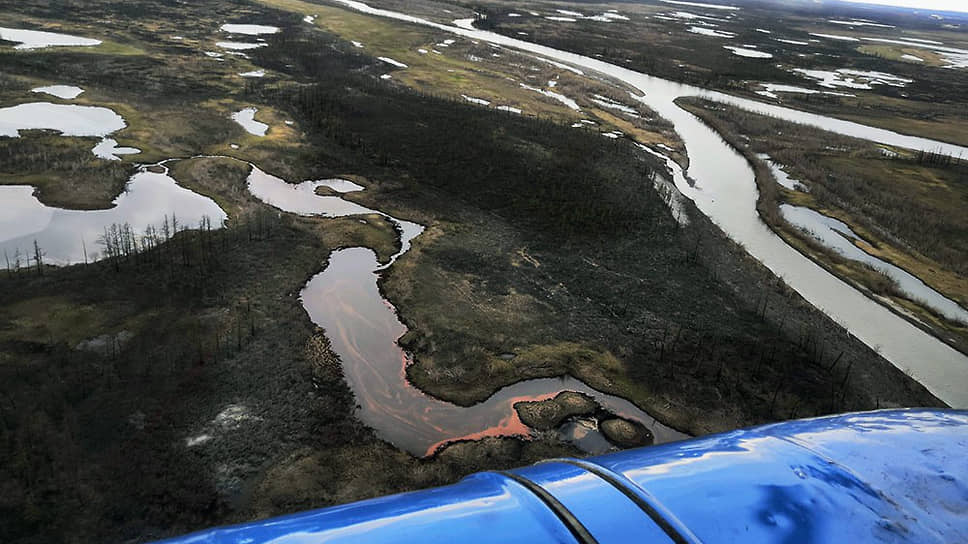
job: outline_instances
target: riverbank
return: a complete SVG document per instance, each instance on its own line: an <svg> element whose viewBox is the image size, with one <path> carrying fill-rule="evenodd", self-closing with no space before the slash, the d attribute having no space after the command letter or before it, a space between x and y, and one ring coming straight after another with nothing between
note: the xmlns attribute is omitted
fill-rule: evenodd
<svg viewBox="0 0 968 544"><path fill-rule="evenodd" d="M466 128L461 134L444 128L450 120L427 101L407 98L406 93L374 88L365 96L340 98L356 119L343 118L346 128L410 170L406 194L361 193L364 204L403 217L416 217L430 228L384 277L382 288L411 332L401 341L417 355L407 374L418 387L440 398L461 404L478 402L500 387L527 378L571 373L594 387L626 397L675 428L701 433L778 416L839 409L842 390L831 395L830 384L848 384L847 407L875 406L893 402L936 403L922 388L863 346L784 287L690 205L689 214L698 226L681 230L636 165L646 155L621 141L582 153L565 146L589 145L550 124L536 132L521 121L505 121L497 139L484 123L488 114L467 108L459 114ZM462 175L433 170L407 154L415 137L402 137L414 125L406 118L376 127L370 119L387 119L386 110L400 111L399 101L406 101L408 114L422 123L418 141L450 159L449 167ZM590 202L624 203L613 210L627 227L598 230L604 224L589 218L588 229L554 219L559 209L574 209L573 197L594 218ZM602 157L535 171L532 152L545 157L553 148L557 157ZM508 148L506 133L524 129L531 146ZM538 203L565 180L573 186L550 203ZM461 166L477 163L493 165L484 173ZM734 393L738 383L751 390L741 399ZM825 372L843 350L831 374ZM481 157L502 155L500 163ZM773 286L764 298L763 285Z"/></svg>
<svg viewBox="0 0 968 544"><path fill-rule="evenodd" d="M595 248L582 244L558 252L490 219L486 230L445 225L430 228L435 235L422 241L389 272L382 286L410 330L400 342L416 354L407 376L421 389L446 400L465 405L483 400L500 387L539 376L571 375L598 389L627 398L669 426L697 435L776 418L894 404L938 404L927 392L796 295L690 206L690 220L699 225L667 246L634 234L619 242L596 240Z"/></svg>
<svg viewBox="0 0 968 544"><path fill-rule="evenodd" d="M337 247L316 236L304 223L264 212L247 218L235 217L231 228L209 233L185 232L168 245L126 263L109 262L0 277L4 288L0 300L0 371L4 385L0 415L12 441L0 451L0 479L7 490L0 502L0 534L6 542L35 542L76 538L114 541L155 539L209 526L367 498L376 495L449 483L472 471L510 468L545 458L579 453L566 445L549 442L523 443L510 439L450 446L432 460L420 461L386 444L353 416L356 401L339 372L314 372L319 351L309 349L318 334L294 294L325 263L326 254ZM367 229L356 218L325 220L328 225ZM218 261L204 257L211 250Z"/></svg>
<svg viewBox="0 0 968 544"><path fill-rule="evenodd" d="M510 468L545 458L579 454L573 447L553 441L488 440L449 446L429 461L420 461L381 440L354 416L356 401L339 373L316 375L306 347L318 334L295 295L308 279L325 267L330 250L366 244L385 262L400 248L394 227L381 216L324 219L287 217L249 197L245 183L249 168L243 162L214 158L170 161L172 177L183 186L214 199L229 214L227 228L183 231L167 242L138 248L126 256L70 267L21 267L0 272L0 457L0 540L5 542L96 541L144 541L212 526L452 482L472 471ZM117 137L121 144L143 150L120 161L99 160L91 151L96 139L30 132L3 141L3 183L28 183L41 188L41 200L73 209L105 208L122 192L136 162L206 154L232 154L289 180L331 177L354 164L327 156L349 152L307 146L297 122L260 102L257 117L271 126L265 139L246 134L228 115L252 103L252 92L237 73L255 69L249 60L235 56L219 61L203 52L215 48L220 23L245 16L296 35L303 24L298 17L248 4L208 3L202 11L186 5L128 5L122 13L97 0L63 11L60 6L22 3L3 15L10 25L58 23L57 29L99 37L106 15L121 20L111 34L134 49L121 56L115 48L23 51L0 45L5 74L0 75L0 98L4 106L33 99L29 88L44 83L77 83L86 89L76 103L110 107L129 124ZM329 67L340 74L359 68L354 59L327 52L338 60ZM327 35L319 32L313 44L331 52ZM263 89L275 90L279 76L268 75Z"/></svg>
<svg viewBox="0 0 968 544"><path fill-rule="evenodd" d="M537 56L458 37L433 29L410 25L402 25L340 7L326 6L300 0L258 0L264 5L301 14L313 14L313 25L354 44L356 52L383 59L390 59L402 66L384 64L388 84L402 85L419 92L506 112L511 116L524 116L569 123L573 128L603 134L618 131L644 143L661 144L679 160L684 160L683 148L670 123L633 98L634 88L624 85L601 81L582 72Z"/></svg>
<svg viewBox="0 0 968 544"><path fill-rule="evenodd" d="M344 198L428 226L412 251L384 273L383 292L414 332L404 340L417 356L407 375L427 393L467 403L525 377L579 372L589 384L630 399L677 428L702 433L763 421L853 409L940 404L932 396L803 301L688 204L691 228L680 227L653 189L654 160L620 137L613 139L548 118L538 119L408 90L379 79L390 68L296 16L251 3L135 4L120 12L108 0L91 0L66 13L61 5L23 3L24 19L38 24L70 20L65 32L90 33L108 13L119 21L110 32L146 55L68 51L4 52L5 68L24 77L70 79L124 116L132 128L121 143L141 148L153 160L206 153L235 155L290 183L350 174L367 189ZM384 263L399 247L388 222L372 215L334 219L296 217L256 201L244 190L248 168L234 160L195 159L171 162L173 179L217 201L229 215L227 228L184 231L166 243L94 264L0 273L0 421L11 440L0 442L0 541L15 542L147 540L205 527L452 482L472 471L509 468L546 458L582 454L554 436L538 434L533 441L488 438L451 444L424 461L402 452L363 424L327 341L339 332L316 330L298 297L338 248L366 244ZM223 21L279 25L280 31L247 59L214 50ZM244 107L258 107L256 119L270 125L266 138L247 133L228 116ZM267 70L264 78L242 79L255 68ZM65 170L51 169L42 174L58 182ZM88 142L65 138L86 153Z"/></svg>
<svg viewBox="0 0 968 544"><path fill-rule="evenodd" d="M968 145L968 119L965 114L967 72L962 68L936 68L961 64L945 55L938 55L928 43L962 52L968 50L968 42L957 29L944 27L947 22L930 19L927 13L909 17L883 12L876 16L891 24L881 27L862 25L852 27L835 24L816 7L802 6L745 5L725 11L697 5L609 2L585 6L565 3L523 2L512 4L498 0L478 1L474 10L485 15L476 23L479 27L507 36L595 58L653 76L873 126L961 145ZM374 0L370 5L417 15L448 25L458 16L442 13L432 2L409 2L403 7L397 0ZM854 71L852 75L883 74L906 81L901 84L866 84L866 80L851 80L853 84L821 85L803 72L837 74L837 70ZM884 47L885 41L905 48L909 54L919 55L923 62L909 62L871 46ZM854 9L857 17L866 18L873 16L862 7L840 6L842 19ZM558 9L569 11L573 15L562 17ZM789 90L768 91L773 86Z"/></svg>
<svg viewBox="0 0 968 544"><path fill-rule="evenodd" d="M676 103L702 119L748 160L754 169L758 190L757 210L765 223L792 246L905 319L962 352L968 351L968 324L947 319L918 298L901 291L897 283L883 273L819 243L812 235L789 223L780 212L780 205L785 203L809 208L844 222L862 239L854 241L864 252L906 270L963 307L968 299L968 284L961 272L966 265L960 232L966 228L958 203L966 188L958 180L960 166L938 166L917 163L917 154L907 150L894 150L866 142L745 112L732 107L686 98ZM808 190L794 190L781 186L760 153L780 162L793 179L800 180Z"/></svg>

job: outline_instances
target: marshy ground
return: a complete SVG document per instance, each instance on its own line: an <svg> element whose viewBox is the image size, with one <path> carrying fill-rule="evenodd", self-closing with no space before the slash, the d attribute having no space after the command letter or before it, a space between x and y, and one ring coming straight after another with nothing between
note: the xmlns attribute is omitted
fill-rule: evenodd
<svg viewBox="0 0 968 544"><path fill-rule="evenodd" d="M962 210L968 188L968 170L963 162L950 157L883 146L703 101L686 100L681 103L716 129L754 164L760 196L758 208L765 221L788 241L838 273L903 309L914 321L964 352L966 348L967 323L946 317L911 294L903 292L896 283L882 273L818 244L814 237L784 220L778 206L785 203L810 208L845 222L862 238L855 241L865 252L907 270L962 307L968 306L968 282L966 278L965 218ZM792 190L779 185L759 154L765 154L784 167L790 177L803 183L805 190Z"/></svg>
<svg viewBox="0 0 968 544"><path fill-rule="evenodd" d="M225 229L184 231L158 247L87 265L25 268L0 272L0 538L8 542L139 540L455 481L465 474L581 452L549 433L531 441L507 438L453 444L420 460L391 446L354 417L356 406L323 332L315 328L297 298L300 289L338 247L368 246L385 262L399 247L395 231L382 216L327 219L286 215L252 197L245 188L250 162L290 183L343 175L367 186L346 198L429 227L383 276L380 287L410 331L399 341L415 355L406 376L427 394L464 406L480 401L504 385L531 378L571 375L604 392L620 395L680 432L702 434L778 419L876 407L940 405L939 400L807 303L735 244L688 202L689 225L679 225L653 187L652 176L664 167L626 139L601 136L615 129L643 143L664 145L686 160L671 127L638 104L634 117L610 106L636 104L624 90L520 54L462 40L439 47L451 36L321 5L290 1L215 0L197 5L144 1L125 4L94 0L81 6L26 2L0 14L2 26L20 25L101 38L100 47L20 51L0 44L0 107L31 101L34 85L69 82L86 90L70 103L110 107L129 125L112 137L143 152L107 163L89 153L96 140L38 132L0 140L0 184L33 184L45 204L81 209L106 207L121 191L135 163L180 158L168 164L178 184L215 200L229 216ZM225 21L279 26L248 58L216 51ZM258 107L255 120L270 125L265 138L246 133L229 115L246 107ZM550 92L576 100L578 112ZM460 95L491 102L483 108ZM377 56L408 65L401 70ZM264 77L239 76L260 69ZM521 115L494 106L521 108Z"/></svg>
<svg viewBox="0 0 968 544"><path fill-rule="evenodd" d="M968 39L962 29L964 20L930 18L928 13L890 12L844 6L797 4L780 11L764 4L741 2L734 11L658 2L636 3L508 2L497 0L476 3L478 11L486 13L486 27L493 31L593 57L648 74L902 132L965 145L968 141L964 106L968 100L968 70L964 69L968 52ZM850 70L885 73L911 81L905 85L819 86L797 69L820 71ZM807 88L810 92L782 92L769 97L762 92L765 83ZM425 9L442 22L455 18L431 1ZM739 56L727 46L762 53L762 58ZM843 23L873 17L878 21L873 25ZM377 0L372 5L394 7L394 0ZM610 13L623 17L604 21L596 16Z"/></svg>

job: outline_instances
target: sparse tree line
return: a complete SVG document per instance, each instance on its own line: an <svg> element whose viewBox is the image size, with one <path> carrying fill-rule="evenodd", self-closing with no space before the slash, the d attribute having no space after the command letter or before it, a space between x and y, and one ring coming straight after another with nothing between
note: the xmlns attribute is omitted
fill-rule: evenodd
<svg viewBox="0 0 968 544"><path fill-rule="evenodd" d="M910 197L903 187L891 185L879 169L888 164L890 168L925 168L925 176L938 176L954 184L968 172L968 162L959 157L928 150L888 155L877 145L818 129L703 101L685 100L683 104L694 104L703 108L705 118L717 132L725 136L743 134L749 137L753 152L766 152L794 178L806 183L814 200L820 207L844 210L860 225L888 243L903 248L911 248L959 274L968 273L968 231L961 209L956 206L940 206L935 202ZM777 183L761 183L758 210L770 221L781 221L776 205L782 199ZM765 166L756 165L758 177L773 178ZM880 278L877 282L889 292L892 283ZM742 147L743 143L733 136L733 144ZM911 174L905 172L905 179L911 179Z"/></svg>
<svg viewBox="0 0 968 544"><path fill-rule="evenodd" d="M183 446L198 419L190 405L212 402L212 382L229 377L251 386L245 372L259 367L292 373L301 352L331 409L319 419L351 419L352 398L339 377L339 365L322 333L310 335L304 310L282 291L280 278L307 265L308 259L286 263L284 256L312 247L313 236L289 227L289 216L264 209L218 228L206 219L199 225L186 225L174 215L141 231L129 224L108 225L96 245L104 258L41 277L12 273L6 295L22 286L40 286L32 292L43 294L55 282L84 293L78 303L114 301L162 311L147 326L124 346L115 335L97 352L83 351L63 341L21 340L4 343L3 348L26 364L0 364L0 478L9 483L0 499L0 540L36 539L119 540L143 539L145 526L177 532L225 521L228 517L212 483L211 458ZM321 143L313 149L333 168L372 168L404 179L415 192L425 185L537 232L561 254L576 255L569 246L615 249L603 242L613 237L634 248L637 259L663 258L664 244L676 236L678 267L648 270L656 290L641 289L634 300L643 303L677 288L668 277L690 284L692 265L710 250L682 235L650 183L656 167L627 143L589 135L548 120L530 120L375 84L371 78L341 75L366 65L364 57L334 52L335 42L305 40L289 30L269 38L283 44L254 51L253 58L272 57L284 73L288 62L313 86L283 87L271 94L259 83L246 86L247 93L265 93L275 106L290 106ZM757 406L744 412L771 418L810 414L815 409L872 408L852 381L852 362L805 326L781 325L776 338L745 330L746 321L711 330L666 324L640 357L660 364L641 364L639 384L653 385L657 374L667 383L701 384L717 398L708 405ZM592 334L606 334L631 322L638 305L644 322L657 307L627 303L633 298L625 283L593 281L583 291L591 297L617 283L613 317ZM208 92L209 88L134 69L151 62L141 54L125 67L130 83L153 89ZM358 446L369 436L352 421L325 434L325 445ZM42 3L66 16L73 8L101 18L102 2ZM124 8L131 17L166 17L173 3L151 2L148 9ZM43 248L34 243L33 255L23 255L25 266L44 273ZM113 67L85 79L107 81L125 72ZM759 318L776 317L766 296L757 305ZM795 346L788 347L791 330L801 331ZM20 58L56 58L44 53ZM812 362L801 366L805 352Z"/></svg>
<svg viewBox="0 0 968 544"><path fill-rule="evenodd" d="M345 150L378 166L408 173L414 190L426 185L498 215L547 241L579 247L594 237L633 232L646 244L657 252L679 229L651 182L656 165L634 160L637 152L625 142L602 139L550 120L512 116L427 94L381 85L366 75L338 78L327 75L306 86L276 88L270 99L288 102L323 148ZM784 317L771 315L771 322L780 321L779 331L765 324L761 327L773 331L773 344L722 337L698 329L688 342L666 338L635 357L659 362L659 368L667 368L670 383L690 375L689 383L701 384L727 400L722 404L739 403L768 419L854 408L874 407L850 385L852 364L840 353L831 354L814 330L791 318L803 330L784 330ZM697 236L693 239L681 236L670 244L681 246L675 275L703 260L709 241ZM458 365L434 370L439 380L472 380L482 369ZM653 383L655 366L643 364L642 382ZM769 304L765 297L758 305L760 320L765 322ZM622 307L609 309L614 318L625 317ZM807 390L816 401L799 406ZM575 290L577 279L571 278L561 282ZM799 365L807 358L815 363L807 369ZM627 166L639 164L634 174ZM680 327L676 336L686 336ZM755 360L755 365L737 362Z"/></svg>
<svg viewBox="0 0 968 544"><path fill-rule="evenodd" d="M766 419L783 420L878 407L876 399L867 399L849 386L854 362L844 358L845 352L831 347L821 331L801 325L799 330L784 330L784 319L781 315L778 329L755 342L721 336L700 330L675 325L664 327L661 336L652 339L649 356L658 361L657 369L666 380L677 381L688 380L716 392L727 405L746 405ZM769 298L768 292L764 292L756 316L765 324ZM804 405L802 387L811 387L814 397ZM737 364L736 357L745 360L745 364Z"/></svg>
<svg viewBox="0 0 968 544"><path fill-rule="evenodd" d="M205 215L196 226L180 222L176 214L166 215L159 226L149 225L142 231L138 231L128 223L106 225L96 242L100 252L94 251L81 241L84 260L79 266L94 266L119 273L136 273L164 271L170 280L190 278L195 287L206 288L221 268L219 262L223 254L237 243L270 238L283 220L277 215L265 209L231 221L227 227L213 226L211 219ZM17 248L12 254L5 249L4 254L7 275L11 278L30 271L42 276L45 268L43 248L34 239L32 252L26 253Z"/></svg>
<svg viewBox="0 0 968 544"><path fill-rule="evenodd" d="M921 149L918 152L913 159L917 164L929 165L942 168L953 167L957 167L968 172L968 163L961 156L955 157L950 153L946 154L938 151L928 151ZM892 157L897 159L897 156Z"/></svg>
<svg viewBox="0 0 968 544"><path fill-rule="evenodd" d="M189 243L181 243L176 251L171 250L152 252L163 244L169 244L175 235L186 232L193 227L179 223L176 213L172 213L171 218L166 214L160 227L148 225L142 233L137 233L129 223L111 225L104 228L104 232L98 239L98 244L102 249L102 256L118 270L124 264L147 262L159 263L163 259L167 259L169 266L177 263L183 266L191 266L193 253L201 255L204 262L204 256L212 253L212 227L210 218L206 216L202 217L197 227L197 231L206 235L196 237L198 242L198 251L192 252ZM182 238L192 238L187 233Z"/></svg>
<svg viewBox="0 0 968 544"><path fill-rule="evenodd" d="M154 249L139 250L140 264L131 248L126 260L123 248L114 259L125 263L117 273L111 263L102 262L63 271L58 279L21 277L15 285L55 281L84 288L83 297L118 300L143 308L139 318L152 320L149 326L127 323L135 335L104 334L97 345L75 346L61 339L0 341L4 354L13 357L17 364L1 365L0 380L6 385L0 392L0 477L7 485L0 507L0 537L16 540L18 535L77 532L71 521L95 512L101 517L125 512L124 519L172 520L195 527L209 524L221 507L207 464L185 450L184 439L195 431L195 421L183 417L192 411L171 406L192 406L212 388L208 381L221 362L238 357L259 357L248 352L252 343L262 341L266 311L248 276L265 272L251 269L249 251L264 259L278 225L275 213L262 219L255 217L224 231L179 229L166 245L162 240ZM202 263L182 266L177 243L191 233L212 239L213 248L232 263L204 293L190 289ZM166 283L171 272L147 256L170 247L176 284ZM277 350L299 345L305 338L297 326L288 339L282 334ZM123 225L107 231L119 248L130 247ZM201 249L193 238L189 243L196 256ZM130 488L131 478L137 478L140 485ZM219 252L223 240L230 244ZM122 525L113 521L109 529ZM106 530L97 526L85 530Z"/></svg>
<svg viewBox="0 0 968 544"><path fill-rule="evenodd" d="M12 138L0 138L0 173L12 176L57 173L56 180L48 181L40 190L59 189L60 194L69 192L74 195L105 194L115 193L121 189L130 175L130 166L117 161L107 161L97 158L91 151L98 140L94 138L65 138L59 135L39 134L35 132L30 137Z"/></svg>

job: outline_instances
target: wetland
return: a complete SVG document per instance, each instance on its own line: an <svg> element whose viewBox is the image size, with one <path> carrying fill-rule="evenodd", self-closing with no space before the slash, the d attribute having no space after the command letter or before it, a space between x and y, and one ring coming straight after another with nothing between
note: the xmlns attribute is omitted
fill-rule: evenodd
<svg viewBox="0 0 968 544"><path fill-rule="evenodd" d="M960 401L906 365L906 351L883 350L805 288L815 277L833 278L759 222L754 168L711 129L673 102L695 88L626 73L603 62L449 24L472 11L415 2L412 16L439 16L444 24L407 24L346 7L289 0L214 0L198 6L136 1L126 8L98 0L71 9L30 1L0 15L0 25L52 29L96 42L30 49L0 42L0 112L38 103L32 89L70 83L85 92L49 98L61 112L97 111L105 123L14 116L0 142L0 206L0 246L25 258L0 272L0 483L0 541L151 540L196 529L448 483L474 471L509 468L556 456L581 456L789 418L891 406L937 406ZM700 94L750 110L776 112L838 131L857 130L911 162L917 159L909 137L710 91ZM584 24L619 25L635 18L624 6L548 12ZM765 152L819 200L826 193L779 149ZM941 343L885 309L904 339ZM831 290L866 309L883 307L848 285ZM955 302L960 295L926 275L915 274ZM224 40L258 45L233 54L216 46ZM811 276L790 278L783 267L808 267ZM879 231L845 222L860 239ZM958 263L939 246L930 258ZM719 47L723 56L764 63Z"/></svg>

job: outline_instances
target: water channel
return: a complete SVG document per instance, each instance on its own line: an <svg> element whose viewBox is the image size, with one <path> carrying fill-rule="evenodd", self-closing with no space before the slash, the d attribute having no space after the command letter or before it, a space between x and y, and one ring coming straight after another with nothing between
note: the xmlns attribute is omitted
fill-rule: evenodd
<svg viewBox="0 0 968 544"><path fill-rule="evenodd" d="M755 209L757 191L751 166L714 131L694 116L675 104L676 98L697 96L790 121L819 127L825 130L893 146L934 151L955 156L968 156L968 148L751 100L657 78L596 59L473 28L471 19L454 21L456 26L442 24L401 13L375 8L353 0L336 0L347 7L365 13L430 27L461 36L523 51L599 73L630 85L643 93L639 99L663 118L671 122L684 143L690 160L686 176L675 176L677 188L732 238L817 308L823 311L858 338L953 407L968 408L968 358L850 286L784 242L761 221Z"/></svg>

